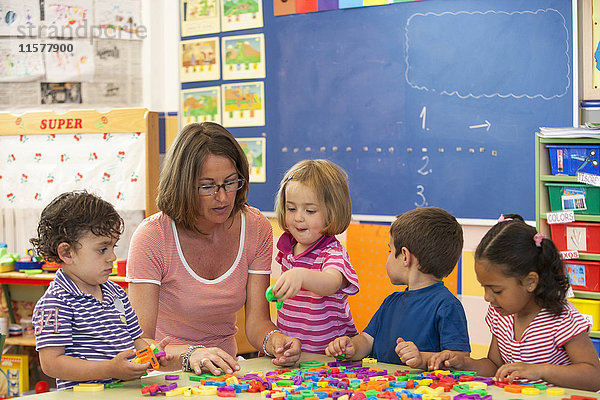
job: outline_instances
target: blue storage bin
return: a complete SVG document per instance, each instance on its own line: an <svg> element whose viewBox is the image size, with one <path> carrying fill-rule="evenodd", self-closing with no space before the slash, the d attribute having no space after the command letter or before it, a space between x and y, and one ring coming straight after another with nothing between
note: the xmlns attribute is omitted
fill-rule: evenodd
<svg viewBox="0 0 600 400"><path fill-rule="evenodd" d="M596 350L600 357L600 339L595 338L591 338L592 343L593 343Z"/></svg>
<svg viewBox="0 0 600 400"><path fill-rule="evenodd" d="M600 175L600 146L596 145L553 145L547 144L546 147L549 152L552 175L561 175L576 176L578 172Z"/></svg>

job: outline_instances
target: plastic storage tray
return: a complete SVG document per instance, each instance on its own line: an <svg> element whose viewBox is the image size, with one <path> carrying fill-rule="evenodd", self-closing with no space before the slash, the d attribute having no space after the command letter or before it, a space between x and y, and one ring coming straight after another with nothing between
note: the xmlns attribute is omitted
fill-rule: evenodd
<svg viewBox="0 0 600 400"><path fill-rule="evenodd" d="M550 227L552 239L560 251L575 250L587 253L600 253L600 223L586 222L573 222L564 224L551 224Z"/></svg>
<svg viewBox="0 0 600 400"><path fill-rule="evenodd" d="M590 186L592 185L576 184L550 183L545 183L548 189L551 211L573 210L575 214L600 215L600 187ZM586 209L578 209L582 203L577 200L584 197Z"/></svg>
<svg viewBox="0 0 600 400"><path fill-rule="evenodd" d="M563 175L576 176L578 172L588 173L598 175L600 174L600 146L596 145L553 145L547 144L546 147L549 152L552 175Z"/></svg>
<svg viewBox="0 0 600 400"><path fill-rule="evenodd" d="M591 316L593 322L592 326L592 330L596 331L600 329L600 300L583 299L575 298L569 298L568 300L583 314L587 316Z"/></svg>
<svg viewBox="0 0 600 400"><path fill-rule="evenodd" d="M574 290L579 290L595 292L600 292L600 262L577 260L564 260L565 269L565 273L569 279L571 285Z"/></svg>

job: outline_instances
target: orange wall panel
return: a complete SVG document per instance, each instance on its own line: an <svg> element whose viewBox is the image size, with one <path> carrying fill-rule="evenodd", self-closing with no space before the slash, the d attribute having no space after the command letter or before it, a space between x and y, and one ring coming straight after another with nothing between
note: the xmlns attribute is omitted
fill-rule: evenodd
<svg viewBox="0 0 600 400"><path fill-rule="evenodd" d="M385 266L389 252L388 244L390 225L351 224L347 231L347 248L352 264L358 275L359 279L360 290L358 294L349 297L350 308L357 328L359 332L364 329L385 298L395 291L404 290L406 286L396 286L391 284L387 275ZM457 291L457 268L444 281L449 290L456 295Z"/></svg>

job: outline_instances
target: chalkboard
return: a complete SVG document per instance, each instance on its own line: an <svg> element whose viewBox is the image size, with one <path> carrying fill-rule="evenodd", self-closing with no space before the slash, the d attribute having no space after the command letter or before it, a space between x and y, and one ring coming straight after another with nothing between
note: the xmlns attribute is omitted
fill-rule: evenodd
<svg viewBox="0 0 600 400"><path fill-rule="evenodd" d="M567 0L458 0L454 1L434 0L274 17L272 0L265 0L264 7L267 71L265 82L266 123L265 127L231 128L234 135L241 137L267 135L267 183L251 185L249 202L265 211L273 210L273 201L278 184L286 169L303 158L326 158L338 163L348 172L354 214L393 215L424 205L441 207L462 218L495 218L502 212L516 212L531 220L535 219L534 132L541 126L571 126L573 119L573 95L572 2Z"/></svg>

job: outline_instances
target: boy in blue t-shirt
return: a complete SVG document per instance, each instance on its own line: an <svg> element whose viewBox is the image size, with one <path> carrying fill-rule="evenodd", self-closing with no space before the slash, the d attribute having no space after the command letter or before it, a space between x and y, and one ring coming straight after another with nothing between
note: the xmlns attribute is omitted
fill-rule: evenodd
<svg viewBox="0 0 600 400"><path fill-rule="evenodd" d="M48 261L61 263L61 267L43 297L37 302L33 315L36 343L43 373L56 378L58 390L70 388L81 382L107 383L116 380L129 380L138 378L144 374L149 367L149 363L140 364L128 361L136 354L134 349L141 350L149 345L143 338L137 318L123 289L107 279L116 259L114 250L123 228L123 220L110 203L84 191L62 193L43 209L37 231L38 237L31 240L38 253ZM163 358L166 362L174 357L170 355ZM165 340L159 346L167 345Z"/></svg>
<svg viewBox="0 0 600 400"><path fill-rule="evenodd" d="M460 302L444 285L442 279L451 273L460 257L463 245L463 234L461 226L451 214L439 208L429 207L412 210L398 216L390 228L389 255L385 269L393 285L408 285L404 291L391 294L384 301L363 332L351 338L346 336L337 338L328 345L325 354L335 357L345 353L345 359L358 360L370 356L381 362L398 364L403 363L412 368L427 369L427 362L432 355L443 350L465 351L468 356L470 349L465 312Z"/></svg>

